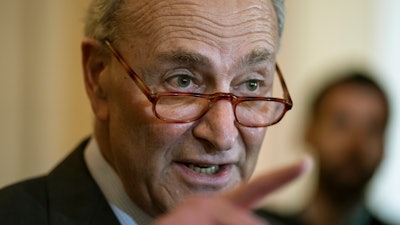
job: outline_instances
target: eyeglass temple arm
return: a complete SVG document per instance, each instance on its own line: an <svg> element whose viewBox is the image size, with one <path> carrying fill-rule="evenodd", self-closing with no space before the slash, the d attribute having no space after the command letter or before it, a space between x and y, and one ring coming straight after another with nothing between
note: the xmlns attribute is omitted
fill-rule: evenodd
<svg viewBox="0 0 400 225"><path fill-rule="evenodd" d="M105 39L104 42L110 50L112 53L122 65L129 75L134 81L137 85L147 97L151 100L151 95L152 91L147 87L141 79L136 73L127 63L124 58L120 55L120 53L115 50L108 39Z"/></svg>
<svg viewBox="0 0 400 225"><path fill-rule="evenodd" d="M289 92L285 81L283 77L282 72L278 64L276 63L275 65L277 73L281 83L283 91L284 91L284 97L287 102L290 106L291 108L293 104L293 103Z"/></svg>

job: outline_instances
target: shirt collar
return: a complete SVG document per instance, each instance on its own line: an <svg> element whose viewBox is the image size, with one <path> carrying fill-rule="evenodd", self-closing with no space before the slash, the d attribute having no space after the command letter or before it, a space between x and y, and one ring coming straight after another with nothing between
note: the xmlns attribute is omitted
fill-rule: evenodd
<svg viewBox="0 0 400 225"><path fill-rule="evenodd" d="M137 206L133 203L125 191L121 181L116 173L104 158L100 151L98 144L94 136L89 142L84 152L84 157L90 173L101 190L116 216L122 225L149 225L154 220L149 215L145 213Z"/></svg>

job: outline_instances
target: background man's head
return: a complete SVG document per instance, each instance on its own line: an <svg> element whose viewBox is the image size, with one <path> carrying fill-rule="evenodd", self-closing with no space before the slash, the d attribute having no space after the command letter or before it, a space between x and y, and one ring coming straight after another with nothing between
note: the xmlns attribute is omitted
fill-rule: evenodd
<svg viewBox="0 0 400 225"><path fill-rule="evenodd" d="M381 161L384 149L384 137L389 111L388 101L384 92L377 83L366 75L360 72L349 72L348 74L324 87L321 92L317 95L311 107L310 123L306 135L307 141L315 151L320 165L319 183L321 188L333 194L337 197L347 197L362 192Z"/></svg>

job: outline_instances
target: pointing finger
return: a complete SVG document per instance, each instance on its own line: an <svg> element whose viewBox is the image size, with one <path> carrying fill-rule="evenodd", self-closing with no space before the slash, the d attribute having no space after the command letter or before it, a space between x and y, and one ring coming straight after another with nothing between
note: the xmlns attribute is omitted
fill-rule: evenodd
<svg viewBox="0 0 400 225"><path fill-rule="evenodd" d="M310 167L311 161L307 158L306 158L297 163L272 172L266 173L256 178L241 186L233 191L228 193L226 196L236 205L243 208L250 209L256 207L259 202L268 194L279 188L298 177Z"/></svg>

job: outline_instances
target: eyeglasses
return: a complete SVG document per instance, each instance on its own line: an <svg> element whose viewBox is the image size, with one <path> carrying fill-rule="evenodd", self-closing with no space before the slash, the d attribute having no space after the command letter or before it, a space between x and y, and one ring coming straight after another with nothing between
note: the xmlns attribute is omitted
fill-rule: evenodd
<svg viewBox="0 0 400 225"><path fill-rule="evenodd" d="M128 64L122 56L112 45L109 40L105 39L104 43L126 71L130 77L152 104L152 109L155 116L159 119L168 123L186 123L196 121L206 114L211 107L219 100L231 101L236 122L241 125L247 127L266 127L278 123L283 117L286 112L291 109L293 104L285 82L281 71L278 65L275 66L283 91L284 99L269 97L249 97L237 96L231 93L224 93L220 92L212 94L208 94L184 92L169 92L153 93L151 90Z"/></svg>

